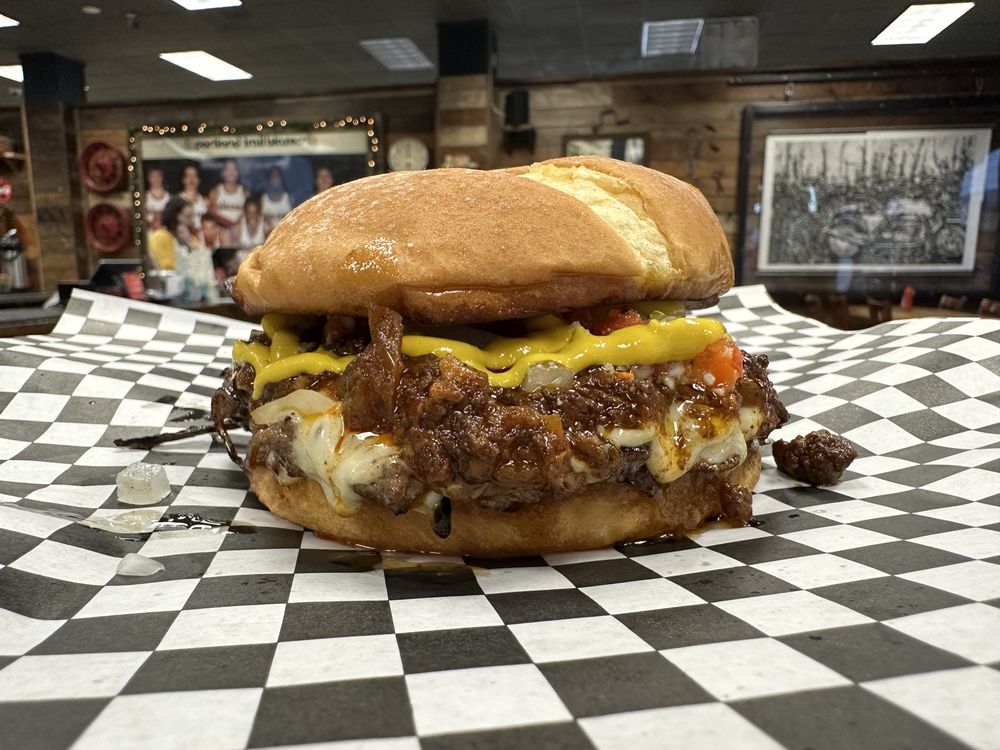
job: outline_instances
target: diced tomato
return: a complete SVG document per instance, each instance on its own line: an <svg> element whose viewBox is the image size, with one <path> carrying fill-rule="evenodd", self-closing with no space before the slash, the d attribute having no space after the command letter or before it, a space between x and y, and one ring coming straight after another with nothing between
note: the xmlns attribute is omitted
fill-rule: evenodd
<svg viewBox="0 0 1000 750"><path fill-rule="evenodd" d="M642 315L637 310L616 308L609 311L603 319L596 322L589 327L592 334L599 335L607 335L619 329L642 324L646 322Z"/></svg>
<svg viewBox="0 0 1000 750"><path fill-rule="evenodd" d="M731 339L723 338L712 343L701 353L694 358L692 365L695 372L695 378L700 380L710 387L721 387L728 391L734 387L736 382L743 374L743 354Z"/></svg>

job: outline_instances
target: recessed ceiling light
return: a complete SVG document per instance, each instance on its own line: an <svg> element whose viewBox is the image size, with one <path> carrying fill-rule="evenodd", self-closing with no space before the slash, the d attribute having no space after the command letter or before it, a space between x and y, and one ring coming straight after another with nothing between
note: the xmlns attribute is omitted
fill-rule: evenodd
<svg viewBox="0 0 1000 750"><path fill-rule="evenodd" d="M205 51L196 50L159 54L160 58L213 81L236 80L252 79L252 74L233 65Z"/></svg>
<svg viewBox="0 0 1000 750"><path fill-rule="evenodd" d="M0 28L17 26L21 23L19 21L13 18L0 14Z"/></svg>
<svg viewBox="0 0 1000 750"><path fill-rule="evenodd" d="M870 44L874 45L924 44L929 41L967 12L974 6L974 1L937 4L921 4L911 5L881 32Z"/></svg>
<svg viewBox="0 0 1000 750"><path fill-rule="evenodd" d="M413 70L434 68L433 64L410 38L383 38L363 40L359 44L385 67L390 70Z"/></svg>
<svg viewBox="0 0 1000 750"><path fill-rule="evenodd" d="M242 4L242 0L172 0L177 4L190 11L196 11L229 7L236 7Z"/></svg>
<svg viewBox="0 0 1000 750"><path fill-rule="evenodd" d="M23 70L21 65L0 65L0 77L23 84Z"/></svg>
<svg viewBox="0 0 1000 750"><path fill-rule="evenodd" d="M82 5L81 8L81 12L86 15L90 15L95 16L101 14L102 10L100 7L93 5Z"/></svg>
<svg viewBox="0 0 1000 750"><path fill-rule="evenodd" d="M700 18L650 22L644 22L642 36L642 47L641 52L643 57L650 57L674 54L694 54L704 25L704 19Z"/></svg>

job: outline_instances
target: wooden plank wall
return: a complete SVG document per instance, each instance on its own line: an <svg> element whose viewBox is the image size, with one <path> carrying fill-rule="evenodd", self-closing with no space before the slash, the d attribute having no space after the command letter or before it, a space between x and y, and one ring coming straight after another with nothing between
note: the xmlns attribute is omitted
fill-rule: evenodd
<svg viewBox="0 0 1000 750"><path fill-rule="evenodd" d="M40 280L45 291L53 291L58 283L90 277L91 266L84 236L76 134L77 122L74 110L61 102L27 103L24 108L30 172L37 234L40 247Z"/></svg>
<svg viewBox="0 0 1000 750"><path fill-rule="evenodd" d="M431 162L431 166L456 166L489 167L496 144L496 137L498 130L496 120L489 107L487 75L477 75L447 76L439 78L437 90L437 104L436 159ZM448 162L457 157L457 164Z"/></svg>
<svg viewBox="0 0 1000 750"><path fill-rule="evenodd" d="M737 227L736 209L741 117L745 105L787 101L834 101L1000 93L1000 66L977 74L968 69L955 68L937 75L917 75L902 68L895 77L876 80L798 83L788 91L785 84L731 85L724 76L704 76L520 86L529 90L530 121L538 136L534 153L519 151L509 155L499 148L495 154L494 167L515 166L562 155L562 136L577 134L648 133L648 165L686 180L702 190L720 217L733 246ZM500 107L509 88L497 88L497 102Z"/></svg>
<svg viewBox="0 0 1000 750"><path fill-rule="evenodd" d="M12 201L6 206L14 213L14 221L25 248L25 255L28 260L29 272L37 279L38 273L39 246L34 206L31 194L30 173L26 162L21 162L19 166L15 166L12 171L3 172L4 176L11 180L13 192ZM17 148L24 149L25 140L22 129L22 117L20 109L0 109L0 134L11 139Z"/></svg>

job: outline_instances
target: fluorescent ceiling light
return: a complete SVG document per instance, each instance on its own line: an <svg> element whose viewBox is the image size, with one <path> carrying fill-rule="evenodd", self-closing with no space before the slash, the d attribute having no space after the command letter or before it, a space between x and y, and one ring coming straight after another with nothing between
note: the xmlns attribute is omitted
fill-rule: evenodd
<svg viewBox="0 0 1000 750"><path fill-rule="evenodd" d="M385 67L390 70L413 70L434 68L433 64L410 38L383 38L363 40L359 44Z"/></svg>
<svg viewBox="0 0 1000 750"><path fill-rule="evenodd" d="M205 51L198 50L194 51L188 51L165 53L159 54L160 58L213 81L240 80L253 78L251 74Z"/></svg>
<svg viewBox="0 0 1000 750"><path fill-rule="evenodd" d="M704 18L693 18L664 21L648 22L643 23L642 42L642 57L648 57L675 54L694 54L704 25Z"/></svg>
<svg viewBox="0 0 1000 750"><path fill-rule="evenodd" d="M13 18L0 14L0 28L17 26L21 23L19 21Z"/></svg>
<svg viewBox="0 0 1000 750"><path fill-rule="evenodd" d="M23 84L23 70L21 65L0 65L0 77Z"/></svg>
<svg viewBox="0 0 1000 750"><path fill-rule="evenodd" d="M172 0L177 4L190 11L196 11L220 8L241 6L243 0Z"/></svg>
<svg viewBox="0 0 1000 750"><path fill-rule="evenodd" d="M974 6L974 1L937 4L921 4L911 5L880 33L870 44L874 45L924 44L929 41L967 12Z"/></svg>

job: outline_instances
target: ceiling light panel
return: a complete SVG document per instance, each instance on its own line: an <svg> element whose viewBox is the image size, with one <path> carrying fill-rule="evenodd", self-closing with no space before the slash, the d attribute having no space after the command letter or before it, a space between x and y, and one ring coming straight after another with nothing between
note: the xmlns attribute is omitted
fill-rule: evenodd
<svg viewBox="0 0 1000 750"><path fill-rule="evenodd" d="M360 41L360 45L385 67L393 71L430 69L434 67L433 63L416 45L410 38L384 38L382 39L372 39Z"/></svg>
<svg viewBox="0 0 1000 750"><path fill-rule="evenodd" d="M242 0L172 0L177 4L190 11L197 11L221 8L242 6Z"/></svg>
<svg viewBox="0 0 1000 750"><path fill-rule="evenodd" d="M21 65L0 65L0 77L19 83L23 83L23 70Z"/></svg>
<svg viewBox="0 0 1000 750"><path fill-rule="evenodd" d="M704 19L700 18L647 22L643 23L642 40L642 57L653 57L665 55L684 54L690 55L695 53L704 25Z"/></svg>
<svg viewBox="0 0 1000 750"><path fill-rule="evenodd" d="M941 4L921 4L911 5L880 33L870 44L876 45L924 44L931 40L976 5L973 1Z"/></svg>
<svg viewBox="0 0 1000 750"><path fill-rule="evenodd" d="M0 28L17 26L21 23L19 21L13 18L0 14Z"/></svg>
<svg viewBox="0 0 1000 750"><path fill-rule="evenodd" d="M252 78L252 74L202 50L163 53L158 56L164 60L213 81L243 80Z"/></svg>

